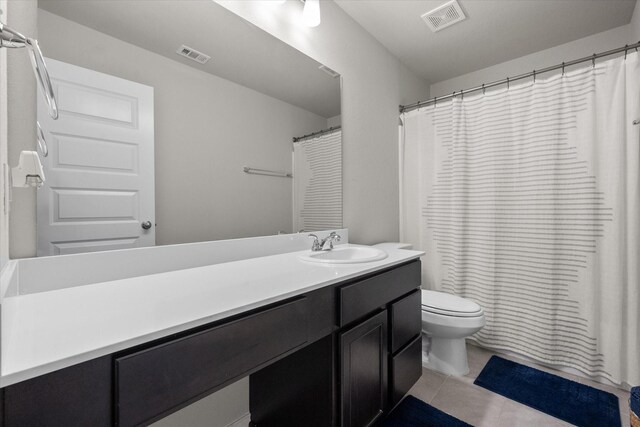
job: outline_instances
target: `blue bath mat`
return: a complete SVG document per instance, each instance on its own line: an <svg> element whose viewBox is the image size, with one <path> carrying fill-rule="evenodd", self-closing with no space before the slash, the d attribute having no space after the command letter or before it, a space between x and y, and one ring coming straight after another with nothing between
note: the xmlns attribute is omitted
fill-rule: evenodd
<svg viewBox="0 0 640 427"><path fill-rule="evenodd" d="M408 394L403 400L391 413L383 423L381 427L472 427L472 426L435 408L428 404Z"/></svg>
<svg viewBox="0 0 640 427"><path fill-rule="evenodd" d="M473 384L475 384L513 400L575 425L583 427L621 427L618 398L613 394L511 361L493 355Z"/></svg>

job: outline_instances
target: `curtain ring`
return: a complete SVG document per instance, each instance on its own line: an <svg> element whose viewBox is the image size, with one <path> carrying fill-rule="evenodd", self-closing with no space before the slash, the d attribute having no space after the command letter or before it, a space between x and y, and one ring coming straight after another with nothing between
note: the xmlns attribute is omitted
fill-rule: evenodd
<svg viewBox="0 0 640 427"><path fill-rule="evenodd" d="M562 62L562 75L564 75L565 71L565 62Z"/></svg>
<svg viewBox="0 0 640 427"><path fill-rule="evenodd" d="M461 90L460 92L461 98L462 101L464 98L464 90Z"/></svg>
<svg viewBox="0 0 640 427"><path fill-rule="evenodd" d="M533 73L533 83L537 82L536 81L536 71L534 68Z"/></svg>
<svg viewBox="0 0 640 427"><path fill-rule="evenodd" d="M485 85L483 82L482 87L483 96L485 93Z"/></svg>
<svg viewBox="0 0 640 427"><path fill-rule="evenodd" d="M434 97L434 109L437 105L437 97Z"/></svg>
<svg viewBox="0 0 640 427"><path fill-rule="evenodd" d="M508 77L506 78L507 82L507 88L509 91L510 87L510 78Z"/></svg>
<svg viewBox="0 0 640 427"><path fill-rule="evenodd" d="M625 47L625 54L624 58L625 60L627 59L628 49L628 44L626 44Z"/></svg>
<svg viewBox="0 0 640 427"><path fill-rule="evenodd" d="M595 61L597 56L595 52L592 57L592 67L595 68Z"/></svg>

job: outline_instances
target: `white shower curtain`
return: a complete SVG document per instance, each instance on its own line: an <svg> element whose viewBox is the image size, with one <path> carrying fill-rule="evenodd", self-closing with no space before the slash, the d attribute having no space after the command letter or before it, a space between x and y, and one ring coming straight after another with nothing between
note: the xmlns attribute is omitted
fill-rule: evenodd
<svg viewBox="0 0 640 427"><path fill-rule="evenodd" d="M342 228L342 134L340 129L315 137L307 139L294 143L294 190L294 230L316 231Z"/></svg>
<svg viewBox="0 0 640 427"><path fill-rule="evenodd" d="M461 97L405 114L405 145L403 149L403 237L428 253L423 259L423 287L445 291L476 300L486 311L487 325L472 338L480 344L492 348L516 352L548 364L574 368L590 375L619 383L640 384L640 270L639 247L640 195L639 189L640 127L631 123L640 117L640 68L636 52L625 58L617 58L572 72L478 95Z"/></svg>

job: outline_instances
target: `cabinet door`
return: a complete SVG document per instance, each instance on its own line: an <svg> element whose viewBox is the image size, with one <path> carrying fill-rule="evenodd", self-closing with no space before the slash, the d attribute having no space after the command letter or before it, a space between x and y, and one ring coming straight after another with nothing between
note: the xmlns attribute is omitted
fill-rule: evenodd
<svg viewBox="0 0 640 427"><path fill-rule="evenodd" d="M386 310L372 317L340 335L341 373L341 427L362 427L371 425L382 416L387 398L387 314Z"/></svg>

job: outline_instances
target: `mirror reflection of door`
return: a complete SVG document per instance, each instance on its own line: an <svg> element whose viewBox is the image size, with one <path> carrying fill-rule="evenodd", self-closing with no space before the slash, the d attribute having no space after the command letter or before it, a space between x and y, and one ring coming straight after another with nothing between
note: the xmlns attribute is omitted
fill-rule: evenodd
<svg viewBox="0 0 640 427"><path fill-rule="evenodd" d="M137 83L51 59L46 59L59 105L60 115L58 120L52 120L47 113L46 103L42 95L38 96L38 120L42 127L49 146L49 156L43 159L46 181L45 186L38 191L37 202L37 256L54 255L149 246L155 245L154 158L154 127L153 88Z"/></svg>
<svg viewBox="0 0 640 427"><path fill-rule="evenodd" d="M50 62L61 107L61 119L56 124L41 118L51 150L46 167L47 187L38 191L38 224L28 224L37 215L22 215L13 237L18 236L20 225L33 225L39 237L38 251L30 241L25 254L49 255L128 248L152 244L165 245L270 235L319 227L317 220L330 208L335 212L331 230L341 225L341 206L327 199L323 201L319 189L308 193L316 198L299 197L306 221L294 227L292 179L244 173L245 167L288 173L292 172L292 139L341 125L341 75L211 1L186 2L154 0L118 2L99 0L50 0L38 2L38 36L43 51ZM212 58L205 62L183 56L184 46ZM133 81L152 88L151 99L140 98ZM147 136L136 132L149 128L149 146L131 145L135 138ZM131 183L136 179L148 179L149 193ZM85 74L70 76L68 70L82 71L98 77L85 81ZM341 169L341 159L331 157L331 169ZM332 185L336 200L341 199L341 184ZM316 189L318 182L310 179L303 188ZM133 117L131 102L137 102L137 119ZM153 226L147 233L140 226L147 221ZM315 177L324 167L318 164Z"/></svg>

